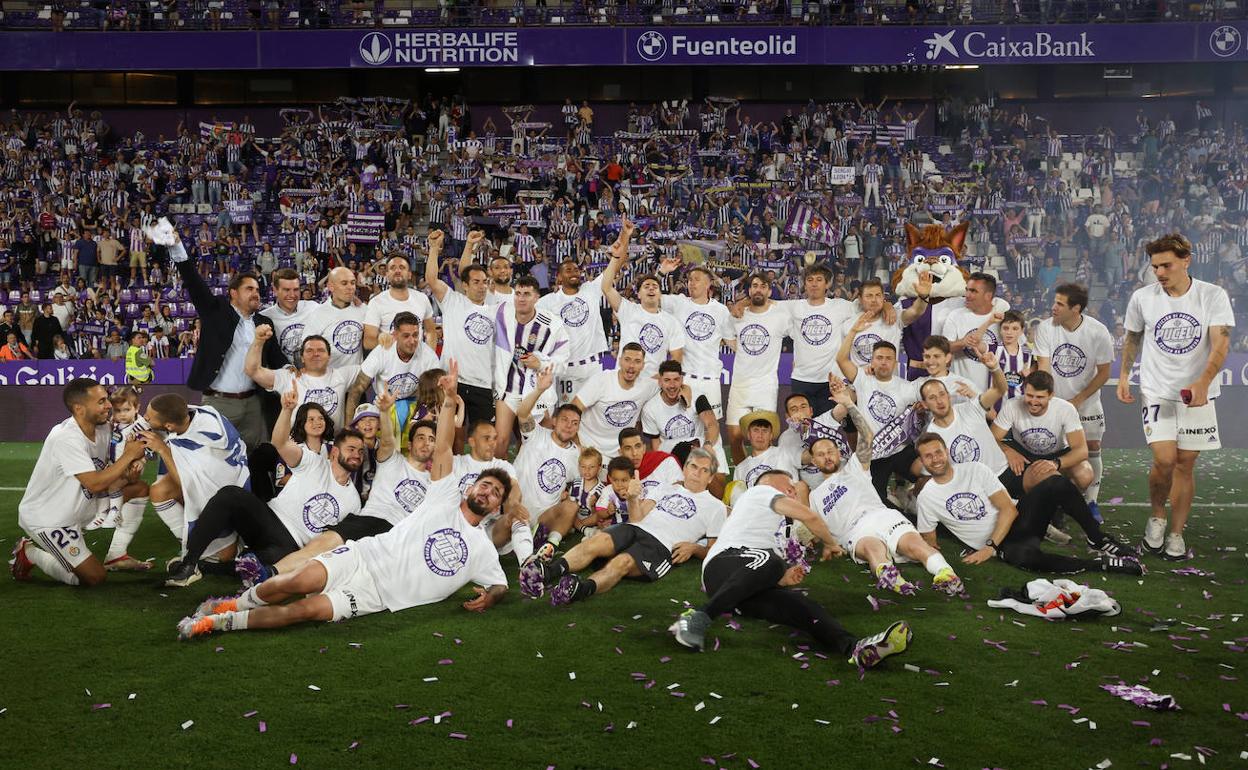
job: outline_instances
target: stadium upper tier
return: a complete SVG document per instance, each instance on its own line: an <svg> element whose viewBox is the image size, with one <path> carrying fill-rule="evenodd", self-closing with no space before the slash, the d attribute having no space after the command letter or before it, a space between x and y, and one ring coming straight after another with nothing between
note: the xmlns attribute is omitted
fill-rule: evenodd
<svg viewBox="0 0 1248 770"><path fill-rule="evenodd" d="M550 2L546 0L463 2L456 0L403 0L268 2L249 0L93 0L89 2L5 2L1 21L5 29L36 30L191 30L404 27L474 27L619 24L623 25L776 24L834 25L917 24L1035 24L1117 22L1218 21L1245 18L1245 0L1206 0L1202 2L1170 2L1158 0L863 0L673 0L633 2Z"/></svg>

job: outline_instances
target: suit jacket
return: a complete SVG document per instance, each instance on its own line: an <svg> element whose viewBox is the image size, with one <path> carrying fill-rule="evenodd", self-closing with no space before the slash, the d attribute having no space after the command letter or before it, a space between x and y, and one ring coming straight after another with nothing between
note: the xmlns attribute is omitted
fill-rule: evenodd
<svg viewBox="0 0 1248 770"><path fill-rule="evenodd" d="M201 320L201 331L198 350L193 360L187 382L188 387L201 392L209 388L218 375L227 352L232 344L234 332L241 318L226 296L215 296L198 273L194 261L188 260L176 265L184 286ZM289 364L281 350L275 336L266 341L262 354L262 363L266 368L279 369ZM257 312L253 317L255 325L272 325L271 320ZM163 248L157 245L153 250Z"/></svg>

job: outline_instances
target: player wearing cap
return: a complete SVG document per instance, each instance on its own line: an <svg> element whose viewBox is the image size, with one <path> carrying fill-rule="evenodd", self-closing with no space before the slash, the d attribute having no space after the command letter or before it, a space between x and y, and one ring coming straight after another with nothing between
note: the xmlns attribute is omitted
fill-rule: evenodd
<svg viewBox="0 0 1248 770"><path fill-rule="evenodd" d="M1220 391L1219 374L1229 349L1230 331L1234 324L1233 312L1226 289L1190 277L1191 245L1182 235L1172 234L1149 243L1146 248L1157 283L1135 290L1128 304L1125 325L1127 333L1116 396L1124 403L1135 404L1129 376L1136 357L1142 349L1140 370L1141 412L1145 436L1154 456L1149 476L1150 516L1145 526L1144 548L1172 560L1187 558L1187 548L1183 535L1195 490L1194 469L1200 453L1221 448L1215 404ZM1170 504L1169 525L1167 529L1166 501Z"/></svg>

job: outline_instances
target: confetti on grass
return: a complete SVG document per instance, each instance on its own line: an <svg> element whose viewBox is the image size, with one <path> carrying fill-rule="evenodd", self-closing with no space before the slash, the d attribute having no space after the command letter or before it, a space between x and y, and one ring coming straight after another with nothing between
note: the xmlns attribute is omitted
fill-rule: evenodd
<svg viewBox="0 0 1248 770"><path fill-rule="evenodd" d="M100 704L95 704L91 707L93 711L107 709L111 708L111 703L102 703Z"/></svg>

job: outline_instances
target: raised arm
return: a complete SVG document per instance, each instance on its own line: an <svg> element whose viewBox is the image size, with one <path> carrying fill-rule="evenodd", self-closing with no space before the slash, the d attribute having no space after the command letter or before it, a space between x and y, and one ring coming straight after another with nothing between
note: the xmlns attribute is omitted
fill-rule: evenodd
<svg viewBox="0 0 1248 770"><path fill-rule="evenodd" d="M869 465L873 457L873 444L874 434L869 421L854 402L852 389L842 382L834 381L831 385L831 398L833 402L843 409L851 420L858 432L858 438L855 453L856 458L864 468Z"/></svg>
<svg viewBox="0 0 1248 770"><path fill-rule="evenodd" d="M439 260L445 236L441 230L435 230L428 234L428 253L426 261L425 274L426 281L435 298L440 302L444 300L447 294L451 289L439 276Z"/></svg>
<svg viewBox="0 0 1248 770"><path fill-rule="evenodd" d="M535 423L532 419L532 411L540 398L554 383L554 373L553 366L547 366L539 372L536 381L536 386L526 395L517 408L516 415L516 421L519 425L522 434L533 430Z"/></svg>
<svg viewBox="0 0 1248 770"><path fill-rule="evenodd" d="M459 263L459 268L458 273L461 273L476 260L476 252L478 248L484 241L484 232L480 230L472 230L468 235Z"/></svg>
<svg viewBox="0 0 1248 770"><path fill-rule="evenodd" d="M633 223L626 218L622 220L620 235L610 247L611 258L603 273L601 283L604 296L613 310L618 310L622 299L615 285L620 267L628 260L628 245L634 229Z"/></svg>
<svg viewBox="0 0 1248 770"><path fill-rule="evenodd" d="M989 371L991 378L990 388L978 396L981 407L987 412L992 409L1008 390L1008 382L996 356L990 352L982 351L979 356L979 360Z"/></svg>
<svg viewBox="0 0 1248 770"><path fill-rule="evenodd" d="M261 365L264 346L267 340L273 337L273 327L267 324L256 326L254 339L246 354L244 362L244 373L259 386L267 390L273 389L275 381L275 371Z"/></svg>
<svg viewBox="0 0 1248 770"><path fill-rule="evenodd" d="M918 295L910 306L903 311L901 318L901 326L908 326L923 315L926 311L932 288L932 273L928 270L919 272L916 290Z"/></svg>
<svg viewBox="0 0 1248 770"><path fill-rule="evenodd" d="M294 442L291 433L291 427L293 416L299 405L299 399L297 391L298 375L291 382L290 390L282 395L281 403L282 409L275 423L271 437L271 442L284 463L291 468L297 467L301 461L303 452L302 448Z"/></svg>
<svg viewBox="0 0 1248 770"><path fill-rule="evenodd" d="M458 362L454 359L449 359L447 367L448 373L440 378L438 385L443 395L437 418L434 449L430 474L431 481L437 481L451 473L454 461L455 414L458 379Z"/></svg>
<svg viewBox="0 0 1248 770"><path fill-rule="evenodd" d="M379 444L375 457L379 464L388 460L397 448L398 442L390 416L390 411L396 401L389 391L387 385L383 382L381 390L377 395L374 402L380 414L379 427ZM352 408L351 413L355 412Z"/></svg>
<svg viewBox="0 0 1248 770"><path fill-rule="evenodd" d="M871 326L875 319L873 315L868 313L863 313L852 326L843 339L840 347L837 352L836 361L846 379L854 382L858 373L858 367L852 360L851 353L856 336Z"/></svg>

